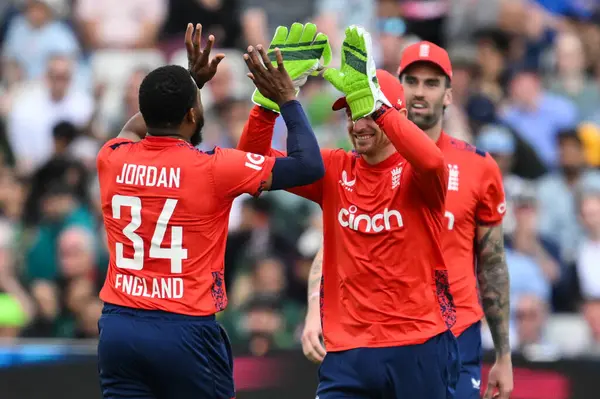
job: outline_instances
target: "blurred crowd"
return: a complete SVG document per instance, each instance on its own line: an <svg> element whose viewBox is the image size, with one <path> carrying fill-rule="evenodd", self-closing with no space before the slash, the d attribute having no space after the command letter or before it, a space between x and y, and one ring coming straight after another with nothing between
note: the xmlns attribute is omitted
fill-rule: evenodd
<svg viewBox="0 0 600 399"><path fill-rule="evenodd" d="M427 39L448 49L453 63L453 104L445 113L445 131L493 154L503 173L508 205L505 223L507 260L511 275L511 338L514 350L537 350L538 355L587 353L600 347L600 70L600 5L594 0L299 0L285 2L270 0L4 0L0 6L0 337L93 338L97 333L96 322L103 307L97 296L104 279L108 258L99 203L94 157L102 143L117 135L124 122L138 111L137 92L146 72L165 63L186 65L183 37L187 22L202 23L204 35L215 34L217 47L227 55L215 77L202 91L206 120L202 148L235 147L252 104L249 99L252 91L241 55L247 44L267 44L276 26L313 20L329 36L336 53L347 25L363 24L374 36L378 65L395 74L405 45ZM274 349L298 347L304 317L308 271L322 240L320 208L283 191L256 197L239 197L232 210L226 256L226 282L231 305L218 317L228 330L234 345L260 355ZM329 110L337 92L315 77L302 89L300 97L322 147L349 147L343 117ZM272 146L285 149L285 126L279 119ZM485 333L485 346L492 347L489 335Z"/></svg>

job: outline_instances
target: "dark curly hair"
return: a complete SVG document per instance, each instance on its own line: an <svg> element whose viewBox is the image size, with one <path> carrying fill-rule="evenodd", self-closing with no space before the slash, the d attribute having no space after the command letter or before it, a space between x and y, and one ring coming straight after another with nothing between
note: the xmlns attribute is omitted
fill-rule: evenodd
<svg viewBox="0 0 600 399"><path fill-rule="evenodd" d="M185 68L175 65L169 65L160 67L150 72L144 79L141 84L139 92L139 101L140 111L148 128L151 129L173 129L179 127L188 111L196 105L197 97L197 88L189 73Z"/></svg>

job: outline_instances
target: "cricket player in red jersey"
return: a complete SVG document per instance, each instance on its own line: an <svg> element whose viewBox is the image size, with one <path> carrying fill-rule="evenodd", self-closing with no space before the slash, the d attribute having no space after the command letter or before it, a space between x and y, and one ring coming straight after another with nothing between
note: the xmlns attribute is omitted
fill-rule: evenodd
<svg viewBox="0 0 600 399"><path fill-rule="evenodd" d="M469 144L451 137L442 130L444 108L451 104L451 90L452 68L448 54L444 49L430 42L420 42L407 47L404 51L398 71L398 76L405 90L409 119L422 129L436 143L443 153L449 168L448 190L445 213L446 224L442 236L443 254L450 273L450 286L457 310L457 321L452 330L458 340L461 357L461 369L456 394L457 399L475 399L480 397L482 351L481 342L481 319L485 313L492 334L496 351L496 361L489 376L484 398L489 399L498 390L498 399L508 399L513 388L512 366L509 339L509 277L504 255L502 220L506 210L506 205L501 173L492 157Z"/></svg>
<svg viewBox="0 0 600 399"><path fill-rule="evenodd" d="M325 177L314 184L289 190L322 206L324 227L324 264L320 298L323 331L327 353L319 371L318 398L414 398L445 399L452 397L459 366L456 341L449 328L454 322L455 315L447 281L448 275L441 252L440 235L444 222L444 205L448 175L441 151L420 129L407 119L402 86L394 76L382 70L375 71L368 34L359 28L349 27L346 32L341 73L328 69L324 76L338 87L345 87L344 96L334 103L333 110L346 110L348 117L348 132L356 151L321 150L325 166ZM286 156L281 152L271 149L270 144L277 114L259 106L253 108L237 148L273 156ZM381 103L375 105L375 112L355 116L362 104L352 104L368 90L377 90L360 82L366 74L365 82L377 82L382 92ZM354 91L336 79L352 77L360 91Z"/></svg>
<svg viewBox="0 0 600 399"><path fill-rule="evenodd" d="M254 82L264 95L278 105L290 132L287 149L291 156L277 159L230 149L201 152L194 147L200 143L203 113L199 89L212 78L223 55L208 60L214 37L210 37L206 49L200 47L201 26L197 26L194 41L191 23L186 33L190 71L178 66L165 66L150 72L142 82L139 94L140 112L127 123L117 138L107 142L99 152L97 159L102 207L110 256L107 278L100 295L105 304L99 324L100 335L98 348L99 370L102 392L105 398L232 399L235 395L230 347L225 333L215 320L215 314L227 306L227 298L224 283L224 255L229 213L233 199L244 193L258 195L262 190L283 189L310 183L323 177L324 169L317 141L299 103L295 99L295 88L283 65L281 53L276 49L277 66L248 63L262 76Z"/></svg>
<svg viewBox="0 0 600 399"><path fill-rule="evenodd" d="M423 130L440 148L449 167L448 193L446 197L445 224L442 236L442 246L444 258L449 271L451 292L457 309L457 320L451 331L458 337L461 361L461 371L456 392L456 399L474 399L480 397L482 349L481 344L481 320L485 312L493 336L497 354L496 363L490 374L489 383L484 397L489 398L495 388L499 390L499 398L508 399L513 386L511 359L508 338L508 273L504 259L502 222L506 207L500 170L491 156L460 140L451 137L442 130L443 109L451 104L451 89L452 68L447 51L429 42L421 42L405 48L398 72L407 100L408 118ZM312 361L321 362L326 353L320 341L321 330L318 301L323 258L320 250L311 267L309 286L309 303L302 340L304 353ZM479 299L478 280L483 302L483 310Z"/></svg>

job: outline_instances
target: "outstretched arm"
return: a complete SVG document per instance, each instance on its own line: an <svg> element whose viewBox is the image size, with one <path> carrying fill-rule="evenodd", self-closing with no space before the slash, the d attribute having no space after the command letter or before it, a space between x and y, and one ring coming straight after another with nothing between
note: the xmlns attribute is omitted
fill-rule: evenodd
<svg viewBox="0 0 600 399"><path fill-rule="evenodd" d="M272 66L263 48L258 48L266 65L262 65L252 47L247 50L251 55L245 53L244 58L250 71L249 75L261 92L267 94L267 98L273 99L279 107L288 130L287 145L287 156L281 157L265 157L260 154L254 154L234 150L224 151L230 154L223 162L216 158L215 167L216 181L220 181L226 197L235 197L243 193L256 194L263 190L270 190L289 189L293 187L308 185L320 180L324 175L324 166L317 140L300 103L295 98L295 90L292 82L284 67L281 52L276 48L277 67Z"/></svg>
<svg viewBox="0 0 600 399"><path fill-rule="evenodd" d="M423 198L430 206L437 207L444 204L447 190L448 174L448 169L441 151L433 141L401 112L393 108L376 111L380 115L374 115L374 119L392 143L396 149L407 161L411 166L414 173L415 180L420 188Z"/></svg>
<svg viewBox="0 0 600 399"><path fill-rule="evenodd" d="M286 124L288 130L287 143L287 156L276 158L273 166L271 184L267 186L267 190L278 190L307 185L319 180L324 176L325 172L324 164L316 138L300 103L296 100L292 100L280 106L282 115Z"/></svg>
<svg viewBox="0 0 600 399"><path fill-rule="evenodd" d="M379 126L390 140L396 149L412 166L417 172L421 173L444 174L445 166L443 155L441 151L433 141L419 128L402 113L394 108L385 107L373 115L374 119Z"/></svg>
<svg viewBox="0 0 600 399"><path fill-rule="evenodd" d="M274 156L278 157L285 156L284 152L278 151L271 148L272 139L275 125L278 114L265 108L255 105L251 111L248 120L244 126L243 131L237 146L238 150L254 153L267 156Z"/></svg>

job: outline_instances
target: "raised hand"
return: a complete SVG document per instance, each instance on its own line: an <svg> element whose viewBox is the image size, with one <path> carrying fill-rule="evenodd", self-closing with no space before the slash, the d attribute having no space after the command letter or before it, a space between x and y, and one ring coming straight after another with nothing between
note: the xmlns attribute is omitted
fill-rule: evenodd
<svg viewBox="0 0 600 399"><path fill-rule="evenodd" d="M272 101L279 107L285 103L296 98L296 91L289 75L284 66L283 57L279 49L275 47L274 51L276 62L276 67L270 62L268 54L262 46L258 45L256 49L252 46L248 46L248 52L243 57L250 72L247 75L254 83L256 87L264 97Z"/></svg>
<svg viewBox="0 0 600 399"><path fill-rule="evenodd" d="M215 39L213 35L208 36L208 42L204 49L201 48L201 43L202 25L197 23L195 30L192 23L189 23L186 30L185 39L185 44L187 51L188 65L188 69L198 88L202 88L206 82L212 79L217 71L218 64L226 57L221 52L209 61L210 53L212 49Z"/></svg>
<svg viewBox="0 0 600 399"><path fill-rule="evenodd" d="M322 75L337 89L345 94L352 114L352 119L356 120L369 115L379 108L382 104L391 105L380 89L376 74L376 68L372 52L372 44L370 35L364 28L352 25L346 29L346 34L342 49L342 61L340 69L329 68Z"/></svg>
<svg viewBox="0 0 600 399"><path fill-rule="evenodd" d="M329 64L331 60L331 50L328 38L324 33L317 33L317 28L315 24L309 23L304 25L299 23L295 23L289 28L280 25L277 29L267 52L271 62L276 66L275 52L275 48L279 48L283 56L285 68L293 82L297 93L307 80L308 76L316 74L320 69ZM255 90L252 97L252 101L256 104L268 109L278 112L279 110L276 104L266 98L259 90Z"/></svg>

